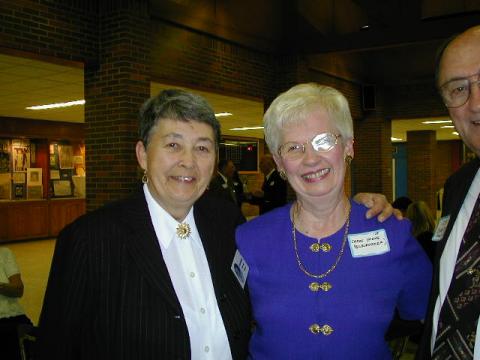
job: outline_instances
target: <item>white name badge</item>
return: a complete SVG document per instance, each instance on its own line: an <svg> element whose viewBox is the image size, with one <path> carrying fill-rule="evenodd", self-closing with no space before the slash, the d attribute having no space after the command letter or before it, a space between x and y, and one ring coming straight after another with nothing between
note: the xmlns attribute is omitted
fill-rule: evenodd
<svg viewBox="0 0 480 360"><path fill-rule="evenodd" d="M244 288L248 274L249 270L249 266L248 265L245 261L243 257L237 249L232 263L231 269L239 282L242 288Z"/></svg>
<svg viewBox="0 0 480 360"><path fill-rule="evenodd" d="M386 233L384 229L374 230L374 231L356 234L352 234L348 235L348 239L351 253L354 258L371 256L380 255L386 253L390 251L389 242Z"/></svg>
<svg viewBox="0 0 480 360"><path fill-rule="evenodd" d="M433 238L432 236L432 241L439 241L443 238L450 219L450 215L448 215L443 217L439 220L439 221L434 233Z"/></svg>

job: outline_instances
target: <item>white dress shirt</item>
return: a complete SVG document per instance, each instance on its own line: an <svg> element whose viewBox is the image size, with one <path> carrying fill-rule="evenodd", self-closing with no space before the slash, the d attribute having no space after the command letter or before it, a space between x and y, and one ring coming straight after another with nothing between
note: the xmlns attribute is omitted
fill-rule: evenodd
<svg viewBox="0 0 480 360"><path fill-rule="evenodd" d="M441 308L447 294L453 275L460 246L473 209L480 192L480 170L478 170L465 198L448 238L440 260L439 287L439 295L436 302L433 317L431 344L431 351L433 351L438 327L438 322ZM478 321L475 341L474 360L480 360L480 321Z"/></svg>
<svg viewBox="0 0 480 360"><path fill-rule="evenodd" d="M191 359L196 360L203 360L232 359L230 348L223 320L220 313L215 295L208 262L204 250L194 219L192 208L183 222L190 224L191 235L184 239L179 238L176 234L176 229L179 223L156 202L151 195L146 185L144 185L144 191L153 224L169 274L184 315L189 334L191 350Z"/></svg>

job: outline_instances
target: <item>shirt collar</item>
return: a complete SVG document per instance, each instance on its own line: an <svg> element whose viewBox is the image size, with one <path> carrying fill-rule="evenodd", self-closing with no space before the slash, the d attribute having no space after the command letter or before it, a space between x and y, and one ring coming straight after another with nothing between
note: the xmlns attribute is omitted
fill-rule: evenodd
<svg viewBox="0 0 480 360"><path fill-rule="evenodd" d="M272 174L275 170L275 168L271 170L271 171L264 177L268 180Z"/></svg>
<svg viewBox="0 0 480 360"><path fill-rule="evenodd" d="M180 223L174 218L162 207L158 203L151 194L146 183L143 188L147 203L153 225L159 242L162 247L167 248L176 237L176 228ZM184 221L190 225L191 231L190 238L195 242L199 241L198 231L195 224L193 213L193 206L188 213Z"/></svg>
<svg viewBox="0 0 480 360"><path fill-rule="evenodd" d="M225 176L220 172L218 172L218 175L220 175L224 182L225 183L229 182L228 181L227 177Z"/></svg>

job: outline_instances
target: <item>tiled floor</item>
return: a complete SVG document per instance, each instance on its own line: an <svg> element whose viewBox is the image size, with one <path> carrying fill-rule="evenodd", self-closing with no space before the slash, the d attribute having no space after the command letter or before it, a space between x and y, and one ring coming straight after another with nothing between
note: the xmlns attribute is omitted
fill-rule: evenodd
<svg viewBox="0 0 480 360"><path fill-rule="evenodd" d="M20 301L27 315L35 325L38 324L38 320L42 304L55 244L55 240L51 239L47 240L39 240L24 242L11 243L2 245L10 248L15 255L22 277L24 284L24 294Z"/></svg>

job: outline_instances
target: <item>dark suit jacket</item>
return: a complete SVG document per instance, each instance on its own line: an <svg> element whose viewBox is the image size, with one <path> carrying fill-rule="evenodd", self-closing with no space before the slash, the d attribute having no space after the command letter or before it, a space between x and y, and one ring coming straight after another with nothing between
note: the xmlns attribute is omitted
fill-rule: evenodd
<svg viewBox="0 0 480 360"><path fill-rule="evenodd" d="M209 185L208 192L211 195L222 198L231 202L236 203L237 199L236 200L235 190L232 182L227 182L226 184L223 178L220 174L217 174L211 181Z"/></svg>
<svg viewBox="0 0 480 360"><path fill-rule="evenodd" d="M264 182L262 186L262 190L264 194L263 198L254 197L250 202L253 204L259 205L259 213L263 214L275 208L285 205L287 201L287 182L281 178L278 171L275 169L268 179Z"/></svg>
<svg viewBox="0 0 480 360"><path fill-rule="evenodd" d="M39 325L39 351L44 359L190 359L190 345L188 332L181 307L172 285L150 217L143 191L130 198L113 203L84 216L65 228L58 237ZM235 252L234 233L236 226L244 220L237 207L222 200L202 197L194 206L194 216L203 244L209 265L216 296L234 359L246 359L251 315L247 295L238 283L230 268Z"/></svg>
<svg viewBox="0 0 480 360"><path fill-rule="evenodd" d="M433 313L436 301L439 294L439 264L441 256L454 223L475 175L480 165L480 160L476 158L465 165L447 179L444 189L442 216L450 215L450 219L443 238L437 243L434 264L433 280L430 297L428 312L422 338L416 357L416 359L431 359L430 350L430 345L432 330Z"/></svg>

